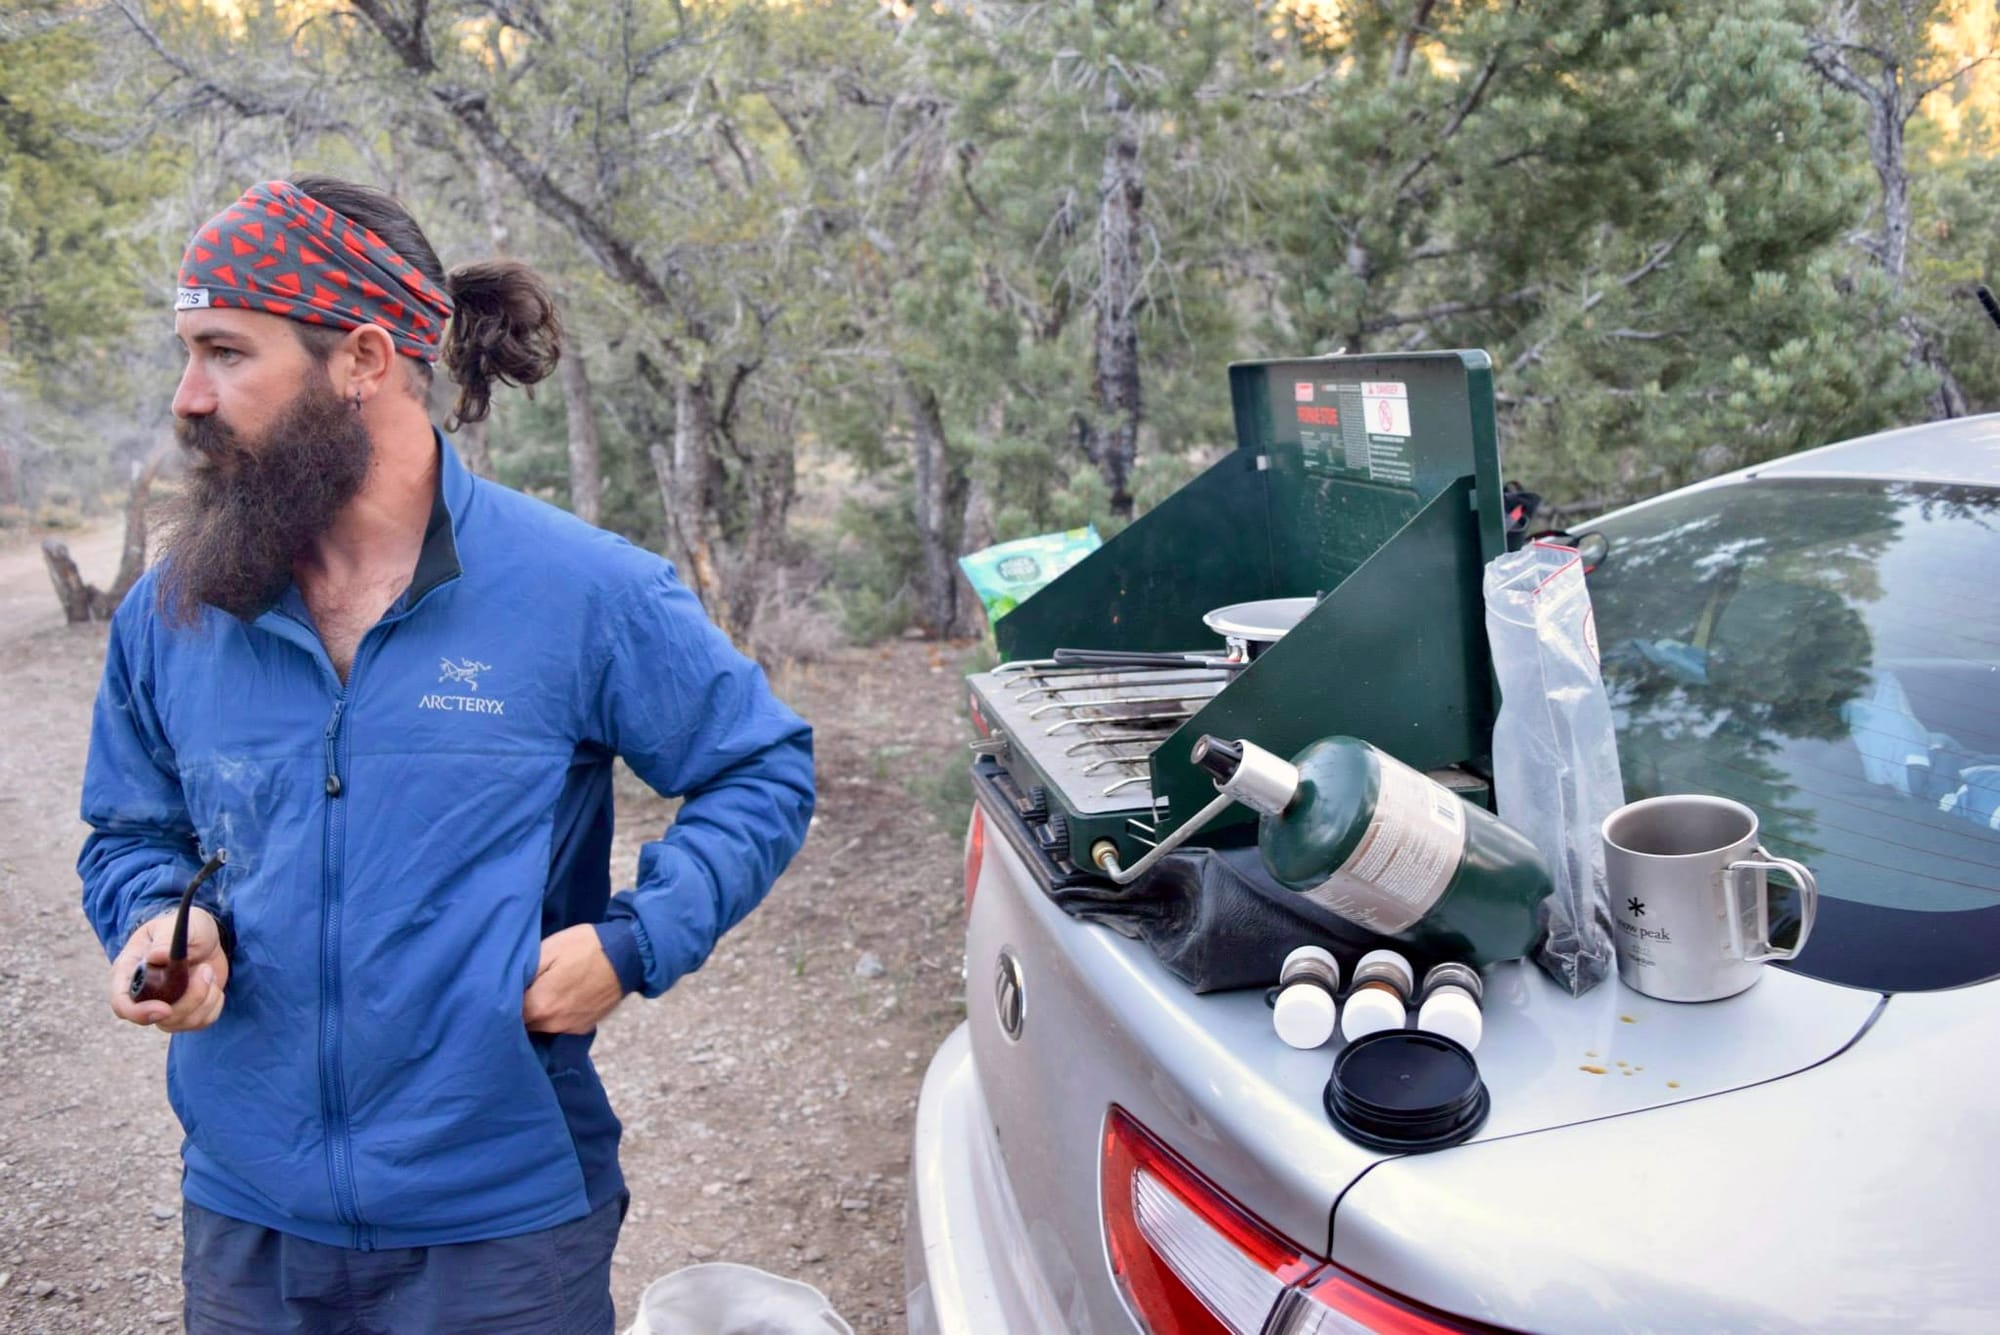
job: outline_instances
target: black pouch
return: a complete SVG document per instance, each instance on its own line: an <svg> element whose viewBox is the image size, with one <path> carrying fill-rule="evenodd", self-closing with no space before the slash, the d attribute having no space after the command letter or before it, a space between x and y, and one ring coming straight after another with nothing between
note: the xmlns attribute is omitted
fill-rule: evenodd
<svg viewBox="0 0 2000 1335"><path fill-rule="evenodd" d="M1172 853L1130 886L1118 887L1100 880L1079 880L1049 892L1067 913L1145 942L1167 969L1198 993L1275 984L1285 955L1302 944L1322 945L1349 966L1360 954L1383 943L1381 938L1338 917L1272 879L1265 871L1255 847L1216 850L1201 848Z"/></svg>

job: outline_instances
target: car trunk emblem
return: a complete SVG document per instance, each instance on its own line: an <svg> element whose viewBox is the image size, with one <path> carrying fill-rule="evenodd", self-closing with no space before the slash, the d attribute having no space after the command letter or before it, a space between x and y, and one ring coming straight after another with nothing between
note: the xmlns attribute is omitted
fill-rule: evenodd
<svg viewBox="0 0 2000 1335"><path fill-rule="evenodd" d="M995 973L995 997L997 1013L1002 1030L1009 1039L1018 1040L1021 1034L1024 1020L1024 989L1019 963L1010 952L1001 951Z"/></svg>

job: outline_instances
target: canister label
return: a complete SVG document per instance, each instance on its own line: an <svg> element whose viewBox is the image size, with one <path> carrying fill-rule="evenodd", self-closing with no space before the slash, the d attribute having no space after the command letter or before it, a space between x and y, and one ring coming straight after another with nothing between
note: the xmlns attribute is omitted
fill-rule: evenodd
<svg viewBox="0 0 2000 1335"><path fill-rule="evenodd" d="M1462 861L1466 823L1462 800L1412 768L1377 749L1380 778L1378 801L1367 830L1348 859L1331 877L1304 892L1308 898L1348 920L1378 933L1393 934L1406 930L1432 909L1449 884Z"/></svg>

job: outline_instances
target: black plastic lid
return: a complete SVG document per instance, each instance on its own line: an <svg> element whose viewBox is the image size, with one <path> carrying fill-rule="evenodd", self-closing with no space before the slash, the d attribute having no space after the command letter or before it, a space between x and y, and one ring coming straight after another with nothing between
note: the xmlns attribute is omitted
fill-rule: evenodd
<svg viewBox="0 0 2000 1335"><path fill-rule="evenodd" d="M1485 1121L1491 1101L1470 1051L1444 1035L1414 1030L1382 1030L1348 1043L1336 1061L1325 1091L1325 1107L1334 1124L1350 1139L1374 1149L1403 1153L1419 1153L1445 1148L1471 1137Z"/></svg>
<svg viewBox="0 0 2000 1335"><path fill-rule="evenodd" d="M1243 749L1234 742L1205 733L1195 743L1190 756L1191 763L1205 770L1219 783L1225 783L1233 779L1243 760Z"/></svg>

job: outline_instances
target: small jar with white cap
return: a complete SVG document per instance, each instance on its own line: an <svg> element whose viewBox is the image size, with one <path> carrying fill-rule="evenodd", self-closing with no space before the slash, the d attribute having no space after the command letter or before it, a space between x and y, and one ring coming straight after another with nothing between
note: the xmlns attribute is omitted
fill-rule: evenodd
<svg viewBox="0 0 2000 1335"><path fill-rule="evenodd" d="M1278 994L1273 1005L1273 1024L1278 1035L1286 1044L1299 1049L1315 1049L1328 1041L1335 1032L1340 974L1338 962L1329 952L1317 946L1305 945L1290 951L1281 968Z"/></svg>
<svg viewBox="0 0 2000 1335"><path fill-rule="evenodd" d="M1351 987L1342 1008L1341 1032L1349 1042L1381 1030L1406 1028L1409 1004L1415 985L1414 972L1409 962L1397 951L1381 949L1363 955L1355 968Z"/></svg>
<svg viewBox="0 0 2000 1335"><path fill-rule="evenodd" d="M1442 963L1427 971L1420 990L1420 1006L1417 1021L1418 1029L1453 1039L1469 1052L1476 1049L1483 1034L1483 981L1475 968L1461 963Z"/></svg>

